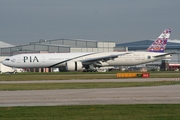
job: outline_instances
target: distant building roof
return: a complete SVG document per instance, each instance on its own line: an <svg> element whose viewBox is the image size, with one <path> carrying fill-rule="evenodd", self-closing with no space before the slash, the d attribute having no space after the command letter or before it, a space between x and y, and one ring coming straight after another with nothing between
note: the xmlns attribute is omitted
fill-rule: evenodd
<svg viewBox="0 0 180 120"><path fill-rule="evenodd" d="M180 40L176 39L172 40L168 40L168 42L176 43L180 43Z"/></svg>
<svg viewBox="0 0 180 120"><path fill-rule="evenodd" d="M16 46L8 43L6 43L2 41L0 41L0 48L11 47Z"/></svg>
<svg viewBox="0 0 180 120"><path fill-rule="evenodd" d="M141 49L145 50L146 49L151 45L154 40L140 40L142 41L130 42L118 44L116 44L116 47L123 47L121 46L125 47L128 47L129 50L134 50ZM170 49L179 48L180 48L180 40L168 40L166 48Z"/></svg>

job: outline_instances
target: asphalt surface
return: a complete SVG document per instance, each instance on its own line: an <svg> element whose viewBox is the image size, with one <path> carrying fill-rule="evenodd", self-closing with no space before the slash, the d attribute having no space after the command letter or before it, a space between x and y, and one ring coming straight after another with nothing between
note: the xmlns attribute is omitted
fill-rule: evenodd
<svg viewBox="0 0 180 120"><path fill-rule="evenodd" d="M108 104L168 104L172 103L175 104L179 104L180 102L180 85L170 85L166 86L162 86L144 87L137 87L117 88L95 89L76 89L54 90L45 90L15 91L0 91L0 106L46 106L67 105L77 105Z"/></svg>

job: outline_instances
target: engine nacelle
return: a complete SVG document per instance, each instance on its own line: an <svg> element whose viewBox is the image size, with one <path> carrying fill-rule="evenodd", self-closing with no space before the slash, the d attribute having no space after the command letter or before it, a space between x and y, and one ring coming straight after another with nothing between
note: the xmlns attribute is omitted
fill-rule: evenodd
<svg viewBox="0 0 180 120"><path fill-rule="evenodd" d="M83 64L82 66L82 62L78 61L70 61L66 63L66 70L69 71L77 71L82 70Z"/></svg>

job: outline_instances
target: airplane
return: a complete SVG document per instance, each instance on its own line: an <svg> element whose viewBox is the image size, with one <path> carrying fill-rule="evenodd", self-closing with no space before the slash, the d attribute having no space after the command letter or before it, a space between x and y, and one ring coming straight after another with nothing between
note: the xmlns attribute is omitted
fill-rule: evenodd
<svg viewBox="0 0 180 120"><path fill-rule="evenodd" d="M164 53L165 47L166 49L167 40L169 39L172 29L168 28L170 29L165 29L155 41L148 47L146 51L141 51L127 52L129 51L123 52L96 52L76 53L43 53L25 54L21 54L15 55L5 59L2 63L3 64L10 67L21 68L52 68L65 67L67 71L82 71L80 70L84 69L87 71L96 71L96 68L100 67L113 66L131 66L138 65L155 61L164 59L168 59L171 58L173 53Z"/></svg>

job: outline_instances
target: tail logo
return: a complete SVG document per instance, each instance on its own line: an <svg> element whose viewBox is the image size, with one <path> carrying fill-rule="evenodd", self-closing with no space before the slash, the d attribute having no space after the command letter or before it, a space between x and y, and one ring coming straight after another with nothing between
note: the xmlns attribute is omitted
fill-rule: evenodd
<svg viewBox="0 0 180 120"><path fill-rule="evenodd" d="M164 52L165 49L167 44L167 40L169 39L171 31L173 30L171 29L165 29L161 35L150 45L152 46L149 46L148 50L147 48L147 51L152 52Z"/></svg>

